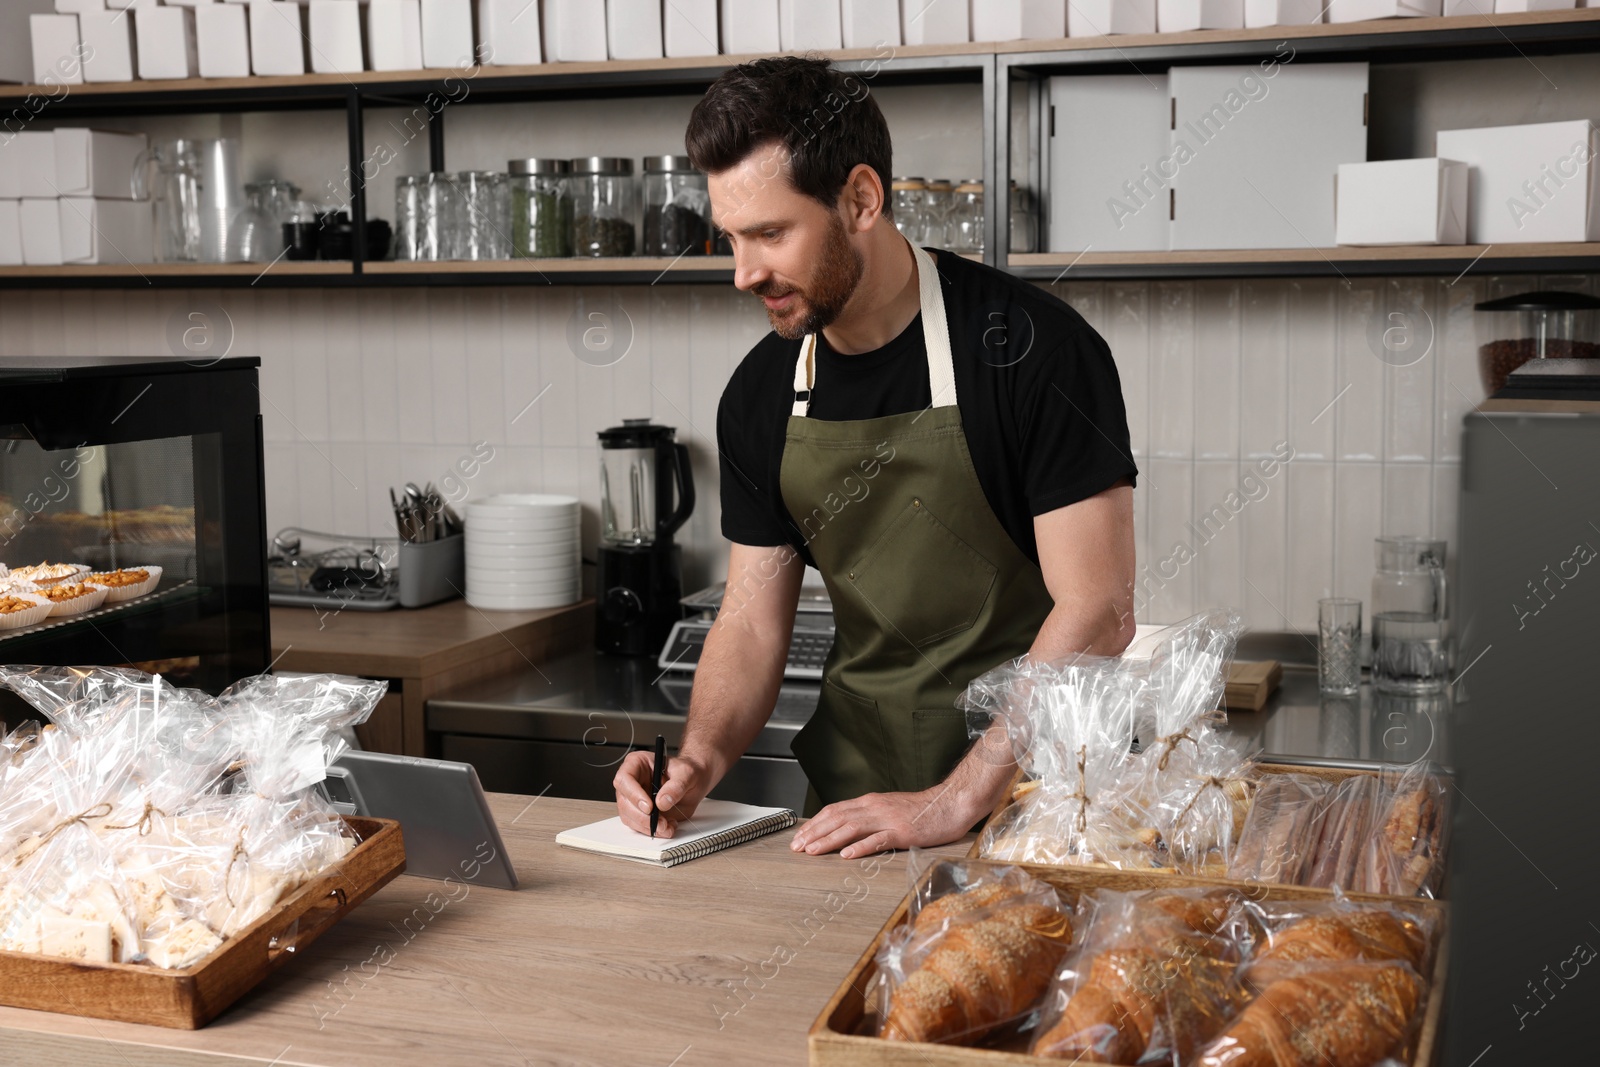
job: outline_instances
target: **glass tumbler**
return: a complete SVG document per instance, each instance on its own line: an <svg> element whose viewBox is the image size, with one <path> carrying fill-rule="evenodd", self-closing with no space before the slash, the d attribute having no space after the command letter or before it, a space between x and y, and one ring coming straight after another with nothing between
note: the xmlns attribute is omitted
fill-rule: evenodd
<svg viewBox="0 0 1600 1067"><path fill-rule="evenodd" d="M1351 695L1360 691L1359 649L1362 629L1362 601L1351 598L1326 598L1319 600L1318 676L1320 691L1333 695Z"/></svg>
<svg viewBox="0 0 1600 1067"><path fill-rule="evenodd" d="M422 211L421 196L422 186L425 176L407 175L396 178L396 193L393 258L398 261L411 261L426 258L420 255L420 225Z"/></svg>
<svg viewBox="0 0 1600 1067"><path fill-rule="evenodd" d="M446 174L435 172L418 176L418 210L416 228L417 234L415 259L427 261L450 259L450 243L456 199L455 189Z"/></svg>

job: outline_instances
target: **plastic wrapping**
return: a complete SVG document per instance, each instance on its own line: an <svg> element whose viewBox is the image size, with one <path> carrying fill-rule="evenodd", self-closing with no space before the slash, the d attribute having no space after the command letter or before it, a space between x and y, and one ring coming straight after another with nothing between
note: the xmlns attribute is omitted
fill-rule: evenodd
<svg viewBox="0 0 1600 1067"><path fill-rule="evenodd" d="M249 678L216 697L171 686L158 677L121 669L0 668L0 685L16 691L51 721L46 727L26 726L4 739L0 760L0 948L92 960L141 961L165 967L190 966L263 915L288 893L344 856L353 845L345 826L315 787L345 744L335 731L367 719L387 684L315 674Z"/></svg>
<svg viewBox="0 0 1600 1067"><path fill-rule="evenodd" d="M880 1036L890 1040L976 1044L1002 1028L1027 1031L1037 1018L1037 1006L1073 936L1073 924L1067 908L1053 888L1016 868L970 865L940 861L915 883L908 921L887 936L878 953ZM921 866L914 852L912 870Z"/></svg>
<svg viewBox="0 0 1600 1067"><path fill-rule="evenodd" d="M1327 783L1311 776L1296 774L1272 774L1261 778L1240 836L1240 843L1231 860L1227 874L1229 878L1277 884L1298 884L1310 864L1321 828L1320 822L1330 791Z"/></svg>
<svg viewBox="0 0 1600 1067"><path fill-rule="evenodd" d="M1303 879L1304 884L1327 888L1354 889L1363 872L1362 861L1372 824L1374 808L1378 801L1379 781L1375 775L1357 774L1340 783L1330 794L1320 821L1320 830L1309 868Z"/></svg>
<svg viewBox="0 0 1600 1067"><path fill-rule="evenodd" d="M1406 896L1436 897L1442 882L1449 823L1449 795L1445 780L1429 764L1417 763L1398 770L1386 770L1380 777L1375 818L1363 861L1363 876L1359 887L1368 892Z"/></svg>

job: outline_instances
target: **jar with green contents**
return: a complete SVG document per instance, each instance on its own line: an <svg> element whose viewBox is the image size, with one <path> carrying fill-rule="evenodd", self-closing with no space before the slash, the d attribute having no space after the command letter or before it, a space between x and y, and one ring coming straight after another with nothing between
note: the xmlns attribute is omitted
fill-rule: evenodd
<svg viewBox="0 0 1600 1067"><path fill-rule="evenodd" d="M512 254L514 258L548 258L569 257L573 254L572 241L573 212L571 195L566 185L571 165L564 159L528 158L508 161L511 194Z"/></svg>
<svg viewBox="0 0 1600 1067"><path fill-rule="evenodd" d="M637 245L637 198L632 161L623 157L588 157L571 160L572 174L568 181L572 202L572 252L579 257L622 257L635 255Z"/></svg>

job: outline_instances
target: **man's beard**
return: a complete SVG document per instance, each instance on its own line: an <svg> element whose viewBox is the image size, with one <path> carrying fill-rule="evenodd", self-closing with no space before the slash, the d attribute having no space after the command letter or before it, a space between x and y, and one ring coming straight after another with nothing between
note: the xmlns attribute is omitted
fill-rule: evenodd
<svg viewBox="0 0 1600 1067"><path fill-rule="evenodd" d="M787 287L775 281L765 282L751 290L757 297L780 298L791 292L796 294L795 305L785 313L767 309L769 320L775 332L785 339L796 340L821 331L834 322L843 311L859 283L864 271L863 257L849 242L842 222L834 216L809 290Z"/></svg>

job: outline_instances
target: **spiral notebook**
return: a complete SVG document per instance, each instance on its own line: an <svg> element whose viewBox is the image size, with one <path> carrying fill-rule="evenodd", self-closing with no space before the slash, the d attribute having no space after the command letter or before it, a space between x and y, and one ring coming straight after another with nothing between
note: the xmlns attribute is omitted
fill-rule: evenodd
<svg viewBox="0 0 1600 1067"><path fill-rule="evenodd" d="M679 824L673 838L653 838L628 828L616 817L562 832L556 837L557 844L585 851L669 867L689 861L791 826L796 822L791 809L763 807L728 801L707 799L701 802L692 818Z"/></svg>

